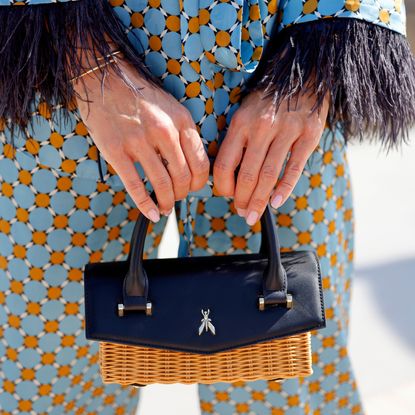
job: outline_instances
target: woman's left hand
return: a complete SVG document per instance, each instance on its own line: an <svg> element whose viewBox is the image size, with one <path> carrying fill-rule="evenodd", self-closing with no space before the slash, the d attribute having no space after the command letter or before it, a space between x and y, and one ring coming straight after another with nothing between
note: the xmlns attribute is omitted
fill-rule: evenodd
<svg viewBox="0 0 415 415"><path fill-rule="evenodd" d="M234 205L239 215L245 217L249 225L255 224L263 213L271 195L271 204L275 209L282 205L289 197L300 177L308 159L317 146L323 133L328 112L329 102L328 95L325 99L320 112L311 110L315 104L315 97L307 94L299 96L296 107L294 98L289 112L285 99L280 105L277 112L271 98L262 99L262 91L254 91L244 98L241 105L233 115L227 134L221 145L214 164L213 178L217 195L230 197L234 197ZM285 160L290 151L290 156L287 162L283 175L277 184ZM240 167L235 185L235 169Z"/></svg>

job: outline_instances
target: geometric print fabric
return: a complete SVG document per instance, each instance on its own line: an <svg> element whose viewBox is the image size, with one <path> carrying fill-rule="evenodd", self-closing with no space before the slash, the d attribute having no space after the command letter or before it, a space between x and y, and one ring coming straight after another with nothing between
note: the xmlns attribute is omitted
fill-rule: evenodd
<svg viewBox="0 0 415 415"><path fill-rule="evenodd" d="M112 167L103 160L104 182L100 180L97 159L97 150L74 105L69 110L69 117L61 117L61 107L50 108L39 100L33 104L33 125L20 136L15 136L16 151L10 145L11 133L7 123L0 123L0 405L2 414L94 414L134 414L139 392L133 388L102 384L98 369L98 344L84 339L84 321L82 267L90 261L123 260L128 252L132 228L138 212ZM283 250L315 249L321 259L327 327L312 335L314 374L308 378L277 383L269 382L199 385L202 414L361 414L362 409L347 351L348 320L353 258L353 213L350 181L344 143L339 131L334 137L326 132L288 201L274 213ZM277 7L271 2L199 2L199 8L193 9L190 1L176 2L152 0L111 0L115 11L128 29L131 42L142 52L151 71L162 80L164 87L189 109L210 156L214 158L238 104L238 92L258 61L277 14ZM257 251L261 239L259 224L250 227L235 212L231 199L209 196L201 192L192 195L193 211L191 223L186 223L187 202L176 203L176 208L181 244L187 243L186 228L192 228L191 255L219 255ZM159 223L150 225L146 243L146 257L156 257L165 224L164 216ZM306 8L317 16L310 1Z"/></svg>
<svg viewBox="0 0 415 415"><path fill-rule="evenodd" d="M87 341L84 336L82 268L86 262L125 258L129 248L129 240L138 211L122 187L74 176L68 177L23 158L23 163L4 156L0 161L1 188L0 207L0 229L1 255L0 260L1 386L0 404L4 413L97 413L100 409L108 413L133 413L138 395L136 389L101 384L97 362L97 343ZM302 413L361 413L359 398L347 353L347 328L353 252L353 219L350 186L344 150L340 142L332 143L330 137L325 137L307 167L289 200L274 214L283 250L316 248L321 260L327 321L327 327L312 336L314 374L308 378L277 383L269 382L199 385L202 412L219 414L250 413L263 414ZM251 227L235 213L231 199L215 197L196 197L197 206L192 225L193 230L192 255L207 255L253 252L259 248L259 224ZM146 257L155 257L165 224L165 217L159 223L151 225L146 239ZM184 203L177 203L178 218ZM183 240L183 223L179 220L179 228Z"/></svg>

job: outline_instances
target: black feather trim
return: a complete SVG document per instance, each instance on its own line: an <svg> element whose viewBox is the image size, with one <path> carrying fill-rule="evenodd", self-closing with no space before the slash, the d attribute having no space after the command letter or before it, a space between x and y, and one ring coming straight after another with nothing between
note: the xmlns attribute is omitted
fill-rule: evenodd
<svg viewBox="0 0 415 415"><path fill-rule="evenodd" d="M103 68L93 73L103 81L110 67L102 65L112 60L108 55L115 49L121 50L126 60L133 64L139 73L155 85L162 86L158 78L154 76L146 66L142 56L132 47L124 27L107 0L80 0L76 2L22 7L0 7L0 120L4 119L11 128L27 126L31 119L35 98L54 106L59 105L71 107L76 96L71 80L87 70L101 64ZM119 65L111 62L111 67L128 83L128 78Z"/></svg>
<svg viewBox="0 0 415 415"><path fill-rule="evenodd" d="M355 137L360 140L377 139L388 149L408 140L409 128L415 124L415 60L406 37L400 34L376 25L355 19L337 18L293 25L279 32L273 32L257 70L248 78L241 92L242 100L250 91L263 90L266 96L272 96L278 107L286 97L290 108L293 108L300 93L316 94L317 99L314 110L320 110L325 93L330 93L331 100L327 124L332 129L341 128L346 140Z"/></svg>

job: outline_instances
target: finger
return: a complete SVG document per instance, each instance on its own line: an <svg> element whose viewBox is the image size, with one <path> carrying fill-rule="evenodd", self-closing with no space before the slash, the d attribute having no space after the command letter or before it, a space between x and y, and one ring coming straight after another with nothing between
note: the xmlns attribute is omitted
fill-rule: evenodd
<svg viewBox="0 0 415 415"><path fill-rule="evenodd" d="M247 212L247 218L251 215L253 218L255 211L259 218L263 213L269 200L269 197L274 188L277 181L285 160L290 149L291 143L288 139L276 138L271 145L259 173L258 183L249 201Z"/></svg>
<svg viewBox="0 0 415 415"><path fill-rule="evenodd" d="M191 180L191 173L185 157L181 148L179 140L172 140L166 139L164 143L158 149L162 157L162 163L168 171L172 182L174 195L174 200L180 200L185 198L189 192Z"/></svg>
<svg viewBox="0 0 415 415"><path fill-rule="evenodd" d="M202 189L208 181L210 165L208 157L202 141L193 120L189 120L180 131L180 142L186 161L191 173L190 191L196 191Z"/></svg>
<svg viewBox="0 0 415 415"><path fill-rule="evenodd" d="M243 156L243 151L247 140L245 135L242 130L236 127L235 116L232 120L224 140L222 142L215 160L213 168L213 179L216 192L218 195L230 197L234 195L235 189L235 169L240 163Z"/></svg>
<svg viewBox="0 0 415 415"><path fill-rule="evenodd" d="M295 186L300 178L306 163L315 148L309 140L303 140L304 137L300 137L292 146L291 153L286 165L283 175L277 184L277 186L271 197L271 203L272 207L277 208L281 206L288 198L294 189Z"/></svg>
<svg viewBox="0 0 415 415"><path fill-rule="evenodd" d="M175 199L172 181L168 171L163 164L159 156L153 148L149 147L150 148L142 148L138 150L136 158L140 163L154 190L156 195L159 208L162 214L169 214L174 205Z"/></svg>
<svg viewBox="0 0 415 415"><path fill-rule="evenodd" d="M134 202L141 213L153 222L158 222L160 219L160 214L159 210L147 191L134 165L134 163L129 157L124 157L123 160L119 159L116 163L112 165L119 176L125 187L127 192Z"/></svg>
<svg viewBox="0 0 415 415"><path fill-rule="evenodd" d="M249 202L258 182L258 178L261 167L262 166L268 150L268 140L263 135L250 142L249 143L245 153L238 174L235 192L234 203L236 210L241 216L245 216L248 224L252 225L258 221L259 217L258 212L253 211L249 213L247 210Z"/></svg>

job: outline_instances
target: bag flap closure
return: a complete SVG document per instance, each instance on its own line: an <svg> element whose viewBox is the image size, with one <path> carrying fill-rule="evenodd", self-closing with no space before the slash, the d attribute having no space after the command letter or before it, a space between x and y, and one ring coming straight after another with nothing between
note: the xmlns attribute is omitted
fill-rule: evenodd
<svg viewBox="0 0 415 415"><path fill-rule="evenodd" d="M127 261L89 264L84 269L86 339L93 340L158 348L178 351L208 354L231 349L324 327L325 321L319 262L315 253L311 251L282 252L282 263L287 273L288 292L293 298L293 305L291 309L281 306L269 307L260 312L257 299L262 292L263 273L268 261L259 254L161 259L149 259L144 261L144 267L150 282L149 295L153 308L151 317L140 311L130 311L120 318L117 304L122 302L123 281L128 269Z"/></svg>

